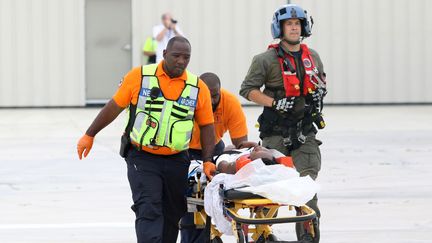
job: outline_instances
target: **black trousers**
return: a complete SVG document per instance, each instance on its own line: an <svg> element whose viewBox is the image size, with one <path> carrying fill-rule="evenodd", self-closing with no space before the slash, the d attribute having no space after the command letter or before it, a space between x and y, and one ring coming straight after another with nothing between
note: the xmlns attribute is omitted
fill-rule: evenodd
<svg viewBox="0 0 432 243"><path fill-rule="evenodd" d="M135 212L136 216L135 226L138 243L175 243L178 235L178 224L180 219L186 211L186 200L185 195L187 188L187 177L190 161L186 151L173 155L165 156L157 155L133 149L131 149L126 159L128 170L128 178L132 192L133 204L131 208Z"/></svg>

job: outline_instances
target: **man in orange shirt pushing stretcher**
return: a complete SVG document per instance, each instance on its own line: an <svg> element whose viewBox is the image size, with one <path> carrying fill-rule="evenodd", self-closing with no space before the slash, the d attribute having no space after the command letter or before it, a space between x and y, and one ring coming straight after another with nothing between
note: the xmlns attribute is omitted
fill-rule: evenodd
<svg viewBox="0 0 432 243"><path fill-rule="evenodd" d="M235 95L226 90L221 87L221 83L219 78L215 73L208 72L201 75L200 78L206 84L210 91L211 96L214 121L216 143L215 148L214 155L218 155L222 153L225 147L225 145L222 138L227 131L229 131L232 144L237 148L244 142L248 140L247 133L248 133L246 119L239 100L235 96ZM192 159L202 160L201 151L202 148L200 142L200 130L198 126L194 126L193 133L189 148L189 153Z"/></svg>
<svg viewBox="0 0 432 243"><path fill-rule="evenodd" d="M210 91L214 121L215 135L215 142L216 142L214 154L215 156L220 154L224 151L225 145L222 139L223 135L228 131L233 145L238 148L248 140L247 133L248 133L246 119L239 100L232 94L221 87L221 83L219 77L215 74L210 72L206 72L199 77L208 87ZM193 220L193 213L188 213L181 219L181 243L194 243L205 242L205 234L204 230L196 229ZM200 128L195 124L192 137L189 147L189 153L191 160L203 160L202 155L202 147L200 141ZM211 178L213 173L216 171L216 167L213 163L207 162L204 164L207 177Z"/></svg>

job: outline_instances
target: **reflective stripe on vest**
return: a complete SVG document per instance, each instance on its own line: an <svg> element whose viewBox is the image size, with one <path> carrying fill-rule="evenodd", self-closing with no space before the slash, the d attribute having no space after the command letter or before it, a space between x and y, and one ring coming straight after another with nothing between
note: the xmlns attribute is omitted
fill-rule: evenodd
<svg viewBox="0 0 432 243"><path fill-rule="evenodd" d="M303 90L302 94L306 95L310 92L316 89L316 83L318 83L319 76L318 75L318 70L315 65L312 57L308 48L305 44L299 44L302 51L301 59L305 70L305 74L303 86ZM301 96L300 87L300 81L297 76L296 72L292 72L289 70L285 70L284 65L284 59L278 55L278 59L281 67L282 73L285 92L286 96ZM294 57L285 53L285 56L292 66L296 71L296 67ZM278 53L279 44L274 44L269 46L269 49L272 48Z"/></svg>
<svg viewBox="0 0 432 243"><path fill-rule="evenodd" d="M194 113L197 102L199 88L197 87L198 81L198 77L187 71L187 78L184 89L177 100L170 100L165 98L160 90L158 78L155 76L157 67L157 64L142 66L142 82L138 97L135 120L130 136L132 141L143 146L151 147L154 146L165 146L177 151L182 151L188 149L193 127L193 121ZM151 96L151 90L156 87L160 91L156 98Z"/></svg>

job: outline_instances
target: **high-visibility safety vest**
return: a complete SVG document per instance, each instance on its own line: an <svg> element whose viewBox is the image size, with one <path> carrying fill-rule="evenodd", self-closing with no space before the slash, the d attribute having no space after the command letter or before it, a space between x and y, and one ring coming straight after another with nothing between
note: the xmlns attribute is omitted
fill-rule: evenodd
<svg viewBox="0 0 432 243"><path fill-rule="evenodd" d="M150 37L148 37L145 42L144 46L143 47L143 51L148 52L156 52L157 50L157 42L154 38Z"/></svg>
<svg viewBox="0 0 432 243"><path fill-rule="evenodd" d="M193 121L195 108L197 104L197 99L199 90L198 85L198 77L187 71L187 78L184 89L177 100L170 100L164 97L160 90L158 78L155 76L158 63L142 66L142 81L137 104L134 123L130 133L131 141L142 146L152 147L155 146L164 146L177 151L182 151L188 149L194 123Z"/></svg>
<svg viewBox="0 0 432 243"><path fill-rule="evenodd" d="M305 70L305 75L303 85L303 92L300 91L300 81L296 74L296 65L294 59L294 57L283 52L279 48L279 44L274 44L269 46L269 49L273 47L277 53L282 72L285 93L286 97L293 96L307 95L311 91L315 90L316 88L315 84L317 84L319 79L318 70L315 65L312 57L310 52L308 48L305 44L299 44L302 51L301 59ZM283 55L283 58L280 56Z"/></svg>

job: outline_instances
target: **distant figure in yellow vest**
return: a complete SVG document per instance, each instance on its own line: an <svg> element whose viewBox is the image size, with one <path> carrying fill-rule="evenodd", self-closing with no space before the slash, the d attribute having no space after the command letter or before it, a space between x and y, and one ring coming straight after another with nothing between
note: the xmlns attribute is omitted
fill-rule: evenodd
<svg viewBox="0 0 432 243"><path fill-rule="evenodd" d="M157 42L154 38L150 37L149 37L147 38L146 38L142 51L144 56L147 57L147 64L151 64L156 63L156 56L157 46Z"/></svg>

